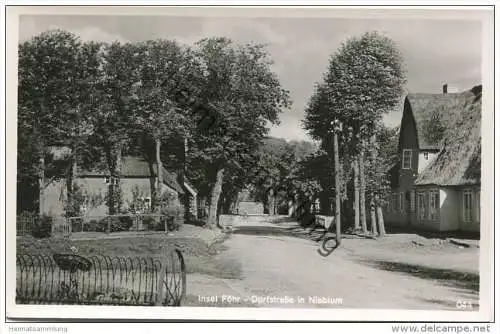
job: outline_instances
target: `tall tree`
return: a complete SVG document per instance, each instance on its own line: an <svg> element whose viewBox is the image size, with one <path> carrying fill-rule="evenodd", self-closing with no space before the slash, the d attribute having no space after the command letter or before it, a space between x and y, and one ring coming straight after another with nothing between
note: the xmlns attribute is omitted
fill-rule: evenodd
<svg viewBox="0 0 500 334"><path fill-rule="evenodd" d="M81 73L81 68L78 61L81 60L81 43L76 35L60 30L52 30L41 34L19 45L18 123L19 135L19 156L18 166L21 166L17 178L23 183L22 179L32 183L36 179L32 176L37 174L38 202L44 198L44 189L50 182L52 178L47 179L47 170L51 168L46 163L51 154L49 150L50 146L74 143L80 131L84 131L86 126L76 120L81 116L80 99L77 97L84 85L85 73ZM43 203L38 203L40 212L43 211ZM54 173L54 177L61 177L60 173Z"/></svg>
<svg viewBox="0 0 500 334"><path fill-rule="evenodd" d="M102 76L100 84L101 94L99 102L100 106L97 111L96 132L97 141L103 149L110 176L110 181L107 199L108 201L109 214L115 214L120 211L121 201L121 189L120 185L122 158L122 154L127 148L131 138L131 129L134 101L134 95L135 87L139 81L139 74L141 55L136 45L130 43L122 44L117 42L106 45L102 60Z"/></svg>
<svg viewBox="0 0 500 334"><path fill-rule="evenodd" d="M324 77L324 82L319 85L320 89L316 90L306 114L305 127L313 137L323 139L327 137L328 125L336 121L343 123L346 129L352 129L353 135L348 141L344 141L343 145L348 145L349 156L358 157L360 168L360 186L363 187L365 172L363 168L362 155L365 147L368 151L374 149L369 145L363 145L373 136L376 125L380 123L383 115L393 109L402 97L405 80L402 57L395 44L392 40L375 32L368 32L359 37L350 38L342 45L338 52L331 57L329 67ZM363 201L365 193L360 188L360 216L362 227L364 227Z"/></svg>
<svg viewBox="0 0 500 334"><path fill-rule="evenodd" d="M154 160L156 164L157 178L153 188L153 205L159 200L161 184L163 183L161 172L163 168L162 157L162 142L174 138L187 138L189 131L189 119L187 110L176 99L179 87L183 87L192 76L189 71L193 68L187 52L176 41L158 40L151 40L137 45L137 51L140 55L138 81L134 86L135 107L133 120L140 135L144 135L154 142L154 159L147 158L151 166Z"/></svg>
<svg viewBox="0 0 500 334"><path fill-rule="evenodd" d="M203 163L210 172L207 176L209 180L209 194L210 200L208 222L209 227L214 227L217 221L217 214L225 173L233 168L240 168L238 160L247 157L257 148L260 141L268 131L267 122L277 124L279 112L290 105L287 91L282 88L277 76L271 69L271 62L267 52L262 45L235 45L231 40L223 38L203 39L197 43L197 53L202 62L205 74L204 80L200 82L202 89L200 95L201 105L199 109L198 128L194 136L195 147L189 152L197 159Z"/></svg>

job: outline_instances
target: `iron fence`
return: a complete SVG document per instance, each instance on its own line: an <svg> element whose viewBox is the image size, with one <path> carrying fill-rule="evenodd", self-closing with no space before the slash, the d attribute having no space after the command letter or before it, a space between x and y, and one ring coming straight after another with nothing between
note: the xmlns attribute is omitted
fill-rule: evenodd
<svg viewBox="0 0 500 334"><path fill-rule="evenodd" d="M73 254L36 255L28 254L18 254L16 262L16 303L23 304L51 304L112 305L155 306L180 306L186 292L186 275L184 259L181 251L176 249L167 253L164 259L98 256L84 257Z"/></svg>
<svg viewBox="0 0 500 334"><path fill-rule="evenodd" d="M18 236L31 234L32 232L35 228L37 224L37 217L34 215L18 215L16 218L16 235Z"/></svg>

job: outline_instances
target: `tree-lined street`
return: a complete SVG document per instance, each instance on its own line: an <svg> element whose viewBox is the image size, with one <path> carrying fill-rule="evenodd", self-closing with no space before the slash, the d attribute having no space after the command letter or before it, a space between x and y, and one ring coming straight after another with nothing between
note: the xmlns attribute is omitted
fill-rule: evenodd
<svg viewBox="0 0 500 334"><path fill-rule="evenodd" d="M226 248L218 257L225 267L239 268L240 276L235 279L193 274L189 278L188 305L221 307L229 304L259 307L288 307L307 308L311 307L346 308L381 308L427 310L441 309L458 310L457 301L469 301L477 311L478 297L478 269L477 264L478 248L460 249L456 245L446 244L439 246L426 245L417 250L412 241L421 239L414 235L393 236L390 244L376 245L377 240L343 239L343 246L337 249L329 256L323 257L317 252L322 245L311 240L293 220L282 217L280 223L274 223L264 218L259 222L250 223L243 217L234 225L231 237L223 243ZM223 295L241 298L238 302L221 299ZM298 296L305 298L304 304L298 304ZM265 300L265 296L278 297L273 300ZM218 295L218 301L208 299ZM359 251L362 245L367 251ZM435 257L433 261L428 260L429 256ZM293 304L289 298L295 298ZM199 296L207 298L200 300Z"/></svg>

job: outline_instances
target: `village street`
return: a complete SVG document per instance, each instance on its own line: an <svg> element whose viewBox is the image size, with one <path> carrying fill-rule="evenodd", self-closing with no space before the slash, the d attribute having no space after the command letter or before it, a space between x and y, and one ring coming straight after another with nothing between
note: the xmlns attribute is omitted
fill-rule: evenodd
<svg viewBox="0 0 500 334"><path fill-rule="evenodd" d="M319 244L306 238L298 237L292 232L294 221L286 221L278 224L267 222L263 217L262 221L244 221L233 226L234 232L223 244L227 249L217 255L225 268L237 268L240 272L239 279L225 279L195 274L188 274L186 306L210 306L219 307L234 306L261 307L307 307L378 308L411 309L437 309L458 310L457 303L466 302L468 310L477 309L478 293L468 282L460 281L460 275L469 275L454 265L453 253L462 252L461 262L477 262L479 249L442 247L432 250L411 250L402 258L400 252L389 251L385 258L381 251L384 247L377 246L379 253L371 257L364 257L360 254L353 254L351 250L361 248L353 242L366 244L366 250L370 251L371 245L378 241L344 239L342 245L326 258L318 253ZM405 236L390 235L386 237L399 240L388 248L394 248L398 242L406 248ZM468 268L472 277L477 269L473 266ZM419 265L421 258L426 258L425 267ZM436 261L429 260L431 251ZM298 302L299 296L303 298L302 303ZM400 258L389 258L394 255ZM407 259L406 264L401 259ZM442 263L447 263L443 269Z"/></svg>

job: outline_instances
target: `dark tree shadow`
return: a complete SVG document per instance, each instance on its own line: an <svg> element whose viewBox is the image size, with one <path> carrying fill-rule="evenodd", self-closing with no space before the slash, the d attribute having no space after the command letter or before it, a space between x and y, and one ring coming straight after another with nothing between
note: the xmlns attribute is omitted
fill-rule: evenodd
<svg viewBox="0 0 500 334"><path fill-rule="evenodd" d="M407 227L403 226L391 226L391 224L386 224L386 232L389 234L413 234L418 235L425 238L442 239L444 240L450 238L459 239L480 240L480 234L476 232L458 231L428 231L424 230L416 229L412 226Z"/></svg>
<svg viewBox="0 0 500 334"><path fill-rule="evenodd" d="M309 229L305 229L301 227L258 226L238 226L233 229L232 234L267 236L279 236L292 237L309 240L320 243L320 246L317 251L323 257L329 256L336 249L340 246L336 241L336 234L320 226L315 225L311 225Z"/></svg>
<svg viewBox="0 0 500 334"><path fill-rule="evenodd" d="M384 261L361 261L376 267L387 271L405 273L419 278L438 281L440 284L461 290L465 290L477 296L479 292L479 275L474 273L469 273L448 269L433 268L424 266L417 265L398 262Z"/></svg>

